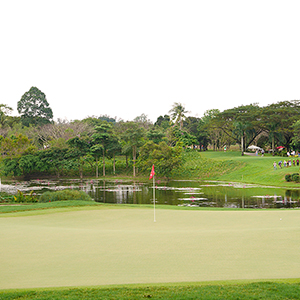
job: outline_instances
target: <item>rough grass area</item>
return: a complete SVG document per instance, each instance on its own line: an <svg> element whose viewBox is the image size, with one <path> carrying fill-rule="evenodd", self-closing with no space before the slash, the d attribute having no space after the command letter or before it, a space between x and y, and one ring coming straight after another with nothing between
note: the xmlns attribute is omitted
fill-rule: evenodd
<svg viewBox="0 0 300 300"><path fill-rule="evenodd" d="M44 210L43 214L37 211L9 214L0 215L1 240L0 247L0 289L76 286L92 286L116 284L196 282L203 281L224 280L298 278L300 267L299 253L300 245L299 235L300 231L299 210L242 211L213 211L156 209L156 222L153 222L153 210L137 208L118 208L110 206L115 209L94 209L62 210Z"/></svg>
<svg viewBox="0 0 300 300"><path fill-rule="evenodd" d="M207 285L199 284L183 284L159 286L152 285L144 286L124 286L97 288L67 288L48 290L33 290L19 291L17 290L0 292L0 298L4 300L13 299L25 299L23 300L38 299L50 300L57 299L109 299L131 300L140 299L207 299L271 299L300 299L300 286L299 282L254 282L252 283L243 283L235 284L229 283L211 284Z"/></svg>
<svg viewBox="0 0 300 300"><path fill-rule="evenodd" d="M55 191L50 191L43 193L40 197L39 202L50 202L66 200L74 200L91 201L92 199L88 194L83 191L77 190L65 189L67 190Z"/></svg>

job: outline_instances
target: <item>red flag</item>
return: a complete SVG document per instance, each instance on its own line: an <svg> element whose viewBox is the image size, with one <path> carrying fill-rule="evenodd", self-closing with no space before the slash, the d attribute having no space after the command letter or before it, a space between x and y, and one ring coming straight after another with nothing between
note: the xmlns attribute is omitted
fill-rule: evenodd
<svg viewBox="0 0 300 300"><path fill-rule="evenodd" d="M155 174L154 168L154 164L152 167L152 169L150 175L149 180L151 180Z"/></svg>

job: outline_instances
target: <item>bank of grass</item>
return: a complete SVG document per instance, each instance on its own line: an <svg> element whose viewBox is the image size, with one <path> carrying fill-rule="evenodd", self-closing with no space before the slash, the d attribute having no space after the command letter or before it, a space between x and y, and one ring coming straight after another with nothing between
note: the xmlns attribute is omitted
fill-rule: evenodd
<svg viewBox="0 0 300 300"><path fill-rule="evenodd" d="M76 200L67 200L65 201L59 201L43 203L39 203L17 204L12 204L8 203L6 204L0 205L0 217L2 215L1 214L10 213L21 212L30 211L41 210L58 209L62 209L62 208L66 209L70 209L80 207L90 207L101 206L101 204L94 201Z"/></svg>
<svg viewBox="0 0 300 300"><path fill-rule="evenodd" d="M300 188L300 184L298 183L285 181L285 175L288 174L299 173L299 167L295 166L280 169L277 164L277 170L274 170L273 165L274 161L277 163L285 158L276 156L266 155L263 158L261 155L257 156L253 156L247 155L241 156L241 152L233 151L206 151L201 153L197 152L185 153L183 166L179 169L177 174L176 179L184 178L189 179L210 180L208 179L232 182L239 182L282 187Z"/></svg>
<svg viewBox="0 0 300 300"><path fill-rule="evenodd" d="M191 151L183 153L183 164L180 168L175 170L173 177L175 179L211 179L219 177L227 173L235 172L234 171L244 167L245 163L242 161L238 161L234 159L228 157L221 159L217 159L204 156L203 153L207 152L201 152Z"/></svg>
<svg viewBox="0 0 300 300"><path fill-rule="evenodd" d="M91 201L69 200L64 201L59 201L47 203L36 203L32 204L12 205L9 204L5 205L0 205L0 217L22 216L37 214L46 214L50 212L50 211L54 213L59 212L73 211L84 210L107 209L133 209L131 208L153 209L153 205L149 204L116 204L102 203ZM190 207L186 206L164 205L156 205L156 209L180 210L184 210L221 211L251 211L254 209L241 208L219 207ZM273 210L272 208L267 210Z"/></svg>
<svg viewBox="0 0 300 300"><path fill-rule="evenodd" d="M154 285L150 284L146 285L129 285L115 286L93 287L61 288L57 289L15 290L0 291L0 298L4 300L19 299L27 300L34 299L54 300L55 299L112 299L129 300L150 298L153 299L205 299L209 300L216 299L300 299L300 279L294 280L273 281L257 282L223 282L193 283Z"/></svg>

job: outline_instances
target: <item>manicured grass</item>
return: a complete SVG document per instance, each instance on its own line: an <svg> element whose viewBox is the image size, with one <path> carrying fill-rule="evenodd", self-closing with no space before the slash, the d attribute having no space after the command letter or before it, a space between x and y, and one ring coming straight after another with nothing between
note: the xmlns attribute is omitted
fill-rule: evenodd
<svg viewBox="0 0 300 300"><path fill-rule="evenodd" d="M1 299L22 299L26 300L33 299L50 299L106 299L143 299L147 298L156 299L300 299L300 286L299 281L293 282L286 281L278 282L263 282L241 283L235 284L231 282L222 282L218 284L214 283L206 284L182 284L158 286L159 285L135 286L128 285L124 286L100 287L84 288L80 288L44 289L19 291L8 291L0 292Z"/></svg>
<svg viewBox="0 0 300 300"><path fill-rule="evenodd" d="M300 277L300 265L299 254L300 244L299 235L300 231L299 210L263 210L259 211L187 208L157 206L156 217L157 222L153 222L153 211L151 206L136 206L104 205L89 201L60 201L18 206L0 206L0 267L0 299L141 299L145 298L166 299L300 299L300 279L290 279ZM284 178L285 174L299 172L297 167L273 171L274 158L277 162L282 158L270 157L241 156L238 152L208 152L193 155L192 160L187 160L180 172L188 178L220 180L299 188L298 184L285 182Z"/></svg>
<svg viewBox="0 0 300 300"><path fill-rule="evenodd" d="M101 203L92 201L68 200L65 201L57 201L49 203L40 203L28 204L12 205L8 204L6 205L0 206L0 217L24 216L40 214L44 214L61 212L72 211L84 210L107 209L121 209L119 208L127 209L131 208L150 209L154 209L152 204L117 204ZM239 210L244 211L252 211L252 208L209 207L189 207L185 206L165 205L156 205L156 209L181 210L202 210L225 211Z"/></svg>
<svg viewBox="0 0 300 300"><path fill-rule="evenodd" d="M298 183L285 181L285 174L299 173L299 167L295 166L289 168L285 168L274 170L273 166L273 162L276 161L277 165L280 160L288 159L282 157L266 155L264 157L258 156L250 156L246 155L242 156L240 152L208 151L200 153L201 158L210 160L212 164L218 164L222 161L230 161L238 166L233 170L226 170L220 175L213 175L212 178L219 180L238 182L251 183L263 185L269 185L281 187L287 187L300 188L300 184Z"/></svg>
<svg viewBox="0 0 300 300"><path fill-rule="evenodd" d="M200 282L198 281L295 278L299 278L300 262L299 258L300 210L242 211L221 211L156 209L156 222L153 222L153 210L141 208L119 208L112 205L94 209L74 208L51 210L25 212L5 214L0 219L1 236L0 251L0 289L77 286L92 286L116 284L157 283L163 284L181 282Z"/></svg>
<svg viewBox="0 0 300 300"><path fill-rule="evenodd" d="M5 213L20 212L36 210L41 210L57 208L79 207L86 206L97 206L101 205L101 204L94 201L76 200L68 200L66 201L57 201L44 203L22 204L10 204L0 205L0 215Z"/></svg>

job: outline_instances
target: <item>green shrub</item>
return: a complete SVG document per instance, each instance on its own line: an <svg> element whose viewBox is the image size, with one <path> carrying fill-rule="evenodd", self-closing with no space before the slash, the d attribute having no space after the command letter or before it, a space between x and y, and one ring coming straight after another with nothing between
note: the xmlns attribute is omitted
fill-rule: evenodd
<svg viewBox="0 0 300 300"><path fill-rule="evenodd" d="M43 193L40 197L40 202L51 202L55 201L72 200L78 200L91 201L92 199L89 195L82 191L76 190L75 190L68 189L59 191L51 192L47 192Z"/></svg>
<svg viewBox="0 0 300 300"><path fill-rule="evenodd" d="M29 195L27 195L22 192L18 190L18 191L17 195L12 198L14 198L14 202L19 203L33 203L38 202L38 200L34 192L32 190Z"/></svg>
<svg viewBox="0 0 300 300"><path fill-rule="evenodd" d="M287 150L283 149L283 150L278 152L279 154L279 156L284 157L288 156L287 155Z"/></svg>
<svg viewBox="0 0 300 300"><path fill-rule="evenodd" d="M295 173L291 175L291 180L297 182L299 182L299 177L300 179L299 173Z"/></svg>
<svg viewBox="0 0 300 300"><path fill-rule="evenodd" d="M285 179L287 182L291 182L292 180L292 178L290 174L286 174L285 177Z"/></svg>

